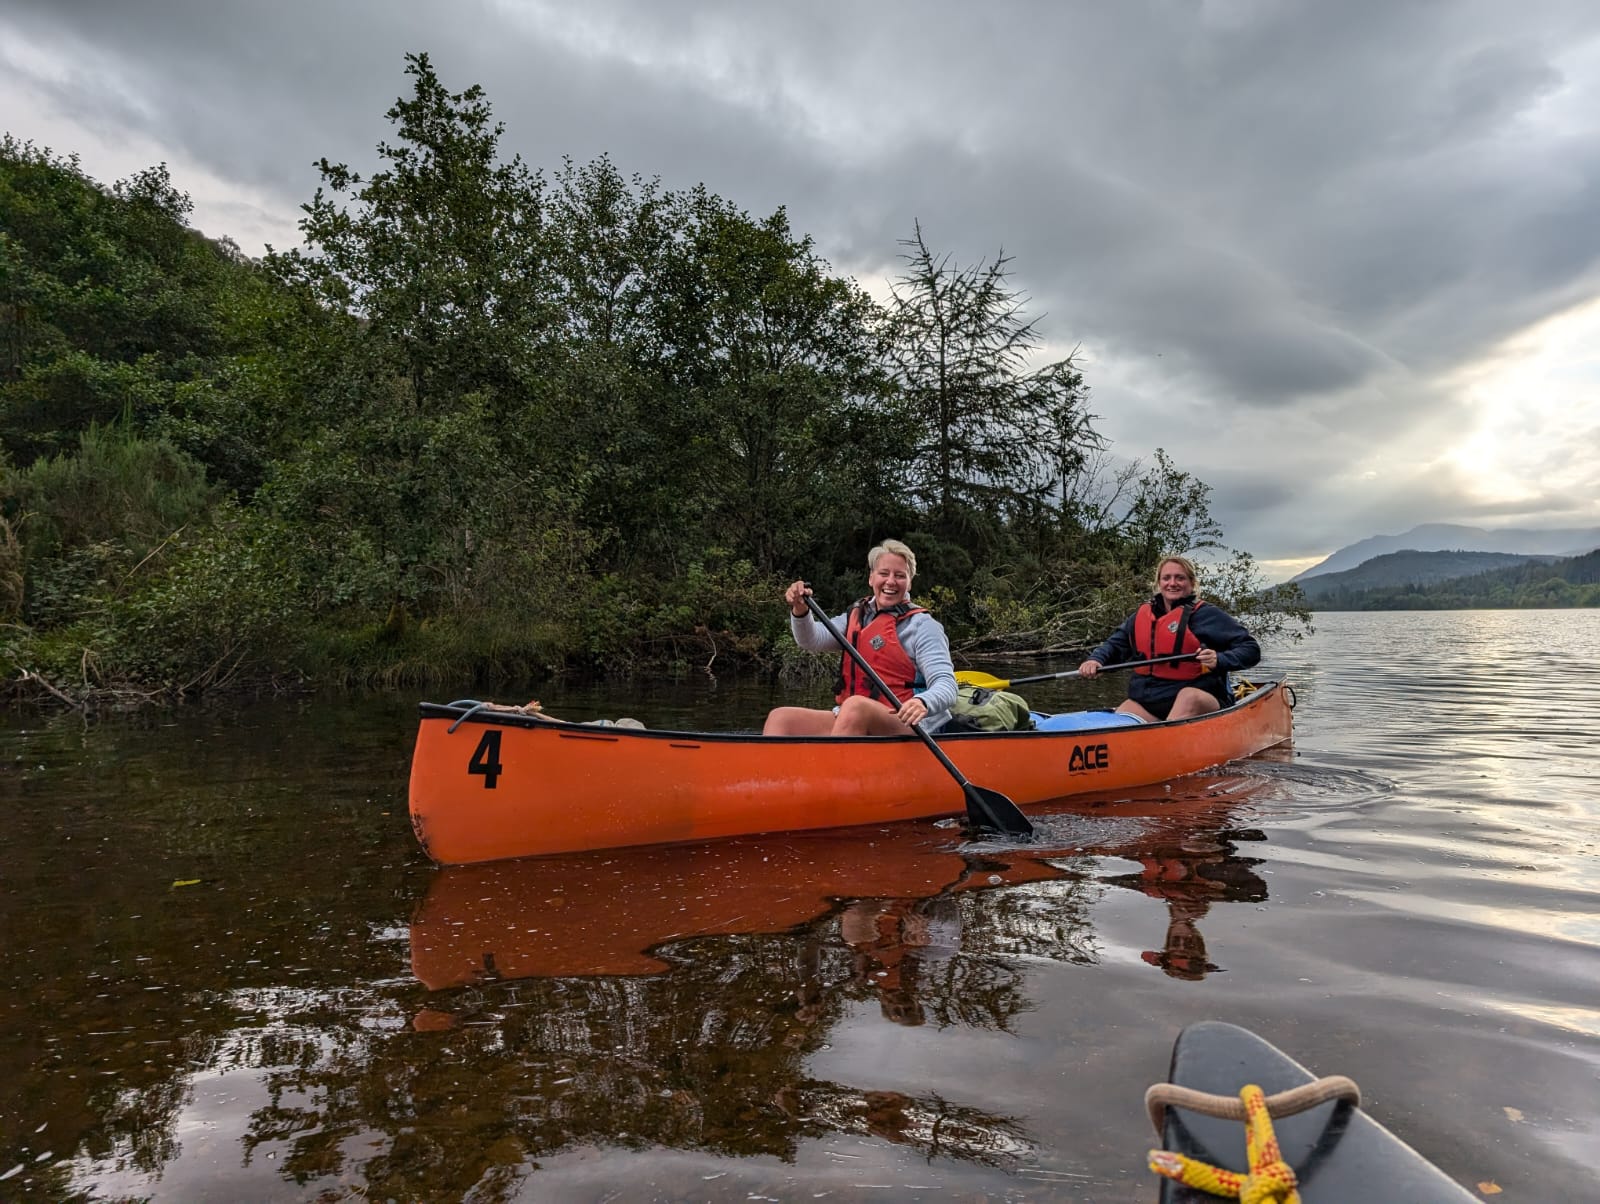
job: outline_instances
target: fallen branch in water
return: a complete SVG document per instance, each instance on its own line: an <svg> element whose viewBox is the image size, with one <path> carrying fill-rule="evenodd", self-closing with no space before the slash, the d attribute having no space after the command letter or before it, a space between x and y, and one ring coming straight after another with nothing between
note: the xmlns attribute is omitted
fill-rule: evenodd
<svg viewBox="0 0 1600 1204"><path fill-rule="evenodd" d="M38 685L73 710L87 711L87 705L82 700L71 698L53 685L42 676L25 668L21 670L21 681Z"/></svg>

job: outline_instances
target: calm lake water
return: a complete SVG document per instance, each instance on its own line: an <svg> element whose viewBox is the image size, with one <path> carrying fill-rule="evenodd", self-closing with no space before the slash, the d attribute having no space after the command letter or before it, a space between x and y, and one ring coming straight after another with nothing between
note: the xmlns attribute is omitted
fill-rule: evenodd
<svg viewBox="0 0 1600 1204"><path fill-rule="evenodd" d="M1294 745L1198 778L1044 814L1034 847L963 844L958 830L923 824L437 870L416 850L405 811L416 698L349 697L85 722L70 716L0 718L0 801L8 826L0 867L0 1200L789 1201L1153 1201L1142 1091L1165 1074L1172 1039L1185 1023L1212 1017L1250 1026L1318 1072L1353 1076L1371 1113L1482 1198L1521 1203L1595 1199L1600 1131L1600 611L1324 614L1306 643L1269 647L1265 670L1288 676L1299 696ZM750 728L785 693L755 681L699 679L505 692L574 719L633 715L657 727ZM1120 681L1035 687L1036 708L1076 709L1113 700Z"/></svg>

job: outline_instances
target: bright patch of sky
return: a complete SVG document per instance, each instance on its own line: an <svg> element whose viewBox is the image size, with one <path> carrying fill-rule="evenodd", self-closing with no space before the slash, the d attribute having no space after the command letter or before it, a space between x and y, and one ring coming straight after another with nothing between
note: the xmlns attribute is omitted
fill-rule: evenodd
<svg viewBox="0 0 1600 1204"><path fill-rule="evenodd" d="M1600 301L1589 301L1518 334L1491 356L1458 372L1452 382L1473 418L1473 427L1444 457L1461 471L1463 487L1475 502L1506 516L1510 524L1541 523L1567 512L1575 525L1590 521L1600 499L1600 479L1594 468L1600 453ZM1588 448L1589 456L1570 457L1573 448Z"/></svg>

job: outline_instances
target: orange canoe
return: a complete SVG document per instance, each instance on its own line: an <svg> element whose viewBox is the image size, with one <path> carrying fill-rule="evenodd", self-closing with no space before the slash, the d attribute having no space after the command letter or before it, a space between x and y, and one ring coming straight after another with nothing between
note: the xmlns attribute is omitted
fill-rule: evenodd
<svg viewBox="0 0 1600 1204"><path fill-rule="evenodd" d="M458 864L604 848L694 841L757 833L842 827L962 814L966 808L962 788L915 736L881 738L771 737L748 733L677 732L585 725L467 703L423 704L410 781L410 814L419 842L435 862ZM1182 721L1098 730L960 733L939 738L940 747L974 784L999 791L1021 805L1163 782L1253 754L1291 738L1293 693L1284 683L1271 683L1219 713Z"/></svg>

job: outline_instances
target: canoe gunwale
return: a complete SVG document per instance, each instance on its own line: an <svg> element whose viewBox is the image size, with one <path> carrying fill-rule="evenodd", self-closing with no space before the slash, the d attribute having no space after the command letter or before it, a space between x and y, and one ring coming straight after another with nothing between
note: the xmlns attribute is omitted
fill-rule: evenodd
<svg viewBox="0 0 1600 1204"><path fill-rule="evenodd" d="M866 740L886 744L918 744L915 734L888 736L771 736L755 731L709 731L624 727L590 721L565 720L539 713L484 708L478 700L460 700L449 703L421 702L419 706L420 719L457 719L461 722L558 731L562 734L601 739L668 739L698 743L727 742L785 745L833 745L857 743ZM1059 731L965 731L933 734L939 742L987 742L996 740L1081 738L1109 731L1128 736L1138 732L1179 730L1240 713L1286 687L1282 678L1258 683L1259 688L1222 710L1178 720ZM1288 696L1291 711L1295 704L1292 689Z"/></svg>

